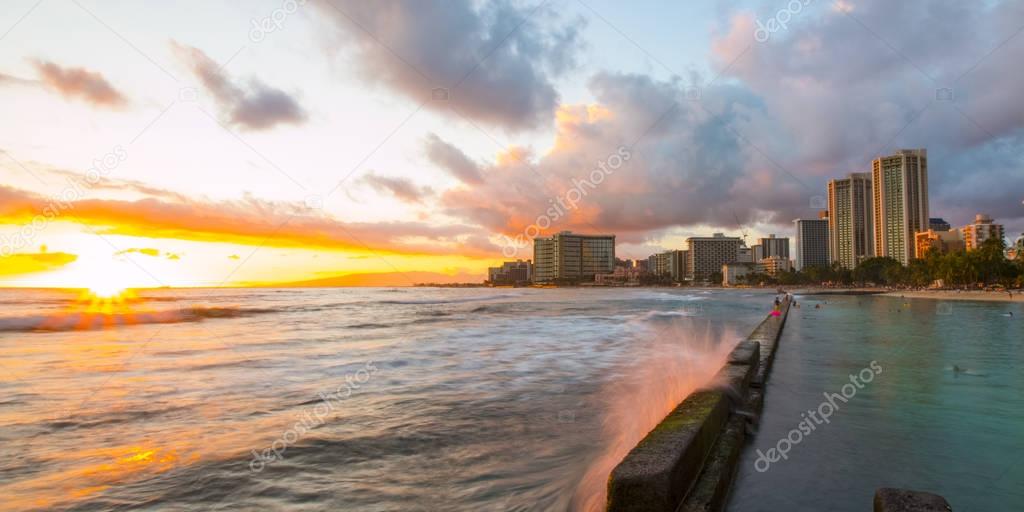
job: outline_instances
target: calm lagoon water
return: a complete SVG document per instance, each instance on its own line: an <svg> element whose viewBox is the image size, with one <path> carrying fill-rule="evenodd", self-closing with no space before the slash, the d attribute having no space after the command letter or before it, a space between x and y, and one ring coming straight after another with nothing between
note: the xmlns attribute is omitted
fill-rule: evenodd
<svg viewBox="0 0 1024 512"><path fill-rule="evenodd" d="M289 510L584 510L599 502L608 469L676 403L719 368L726 349L748 334L769 308L772 294L669 289L594 290L476 289L336 289L224 290L150 290L128 304L109 306L86 304L67 292L0 289L0 510Z"/></svg>
<svg viewBox="0 0 1024 512"><path fill-rule="evenodd" d="M767 389L764 413L758 434L743 455L729 510L740 512L796 510L869 511L876 487L899 487L938 493L946 497L956 511L1024 511L1024 309L1018 304L913 300L879 297L806 296L800 309L791 310ZM844 404L840 402L829 423L817 427L789 450L788 459L755 469L759 449L764 454L800 424L804 411L818 409L826 393L839 393L850 377L870 365L874 360L883 370Z"/></svg>

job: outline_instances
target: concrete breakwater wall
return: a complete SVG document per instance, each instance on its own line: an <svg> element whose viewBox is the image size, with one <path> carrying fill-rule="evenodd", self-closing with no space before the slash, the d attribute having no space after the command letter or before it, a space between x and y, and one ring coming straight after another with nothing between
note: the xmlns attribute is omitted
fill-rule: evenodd
<svg viewBox="0 0 1024 512"><path fill-rule="evenodd" d="M692 393L659 423L614 469L609 477L607 511L612 512L638 511L655 512L687 512L723 510L745 440L749 422L755 421L763 406L763 389L774 359L777 343L788 314L790 302L788 298L782 302L779 316L769 316L757 326L750 336L735 347L709 387Z"/></svg>

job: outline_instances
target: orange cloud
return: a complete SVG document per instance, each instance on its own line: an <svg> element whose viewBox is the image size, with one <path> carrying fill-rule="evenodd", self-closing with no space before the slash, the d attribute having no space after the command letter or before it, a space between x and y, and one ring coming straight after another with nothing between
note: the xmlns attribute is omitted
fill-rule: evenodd
<svg viewBox="0 0 1024 512"><path fill-rule="evenodd" d="M157 257L160 255L160 251L158 249L150 248L132 248L119 251L114 255L119 255L131 253L136 253L146 255L146 256Z"/></svg>
<svg viewBox="0 0 1024 512"><path fill-rule="evenodd" d="M77 255L59 252L41 252L39 253L18 253L4 257L0 257L0 276L11 276L43 272L60 268L77 260Z"/></svg>
<svg viewBox="0 0 1024 512"><path fill-rule="evenodd" d="M52 62L46 61L35 61L34 63L42 83L60 93L63 97L82 99L97 106L112 107L121 107L127 103L127 99L117 90L99 73L80 68L64 68Z"/></svg>
<svg viewBox="0 0 1024 512"><path fill-rule="evenodd" d="M28 224L40 215L47 219L87 224L106 234L289 248L315 248L416 255L440 255L457 254L469 257L486 258L501 254L498 247L480 243L485 236L481 228L463 225L434 225L418 222L347 223L297 204L269 201L248 197L241 200L220 202L193 200L176 201L166 198L147 198L136 200L90 199L61 203L55 215L44 215L44 208L54 209L52 201L31 192L0 185L0 224Z"/></svg>

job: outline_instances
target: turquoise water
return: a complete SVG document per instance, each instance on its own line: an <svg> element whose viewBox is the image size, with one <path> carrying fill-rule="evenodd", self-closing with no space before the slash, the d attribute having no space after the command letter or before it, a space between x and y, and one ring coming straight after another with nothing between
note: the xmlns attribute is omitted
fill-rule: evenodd
<svg viewBox="0 0 1024 512"><path fill-rule="evenodd" d="M728 510L742 512L794 510L870 511L874 492L878 487L900 487L942 494L957 511L1024 511L1024 309L1018 304L916 300L880 297L808 296L800 299L802 308L791 310L767 389L765 407L758 433L745 449ZM759 456L775 446L804 420L803 412L820 408L826 393L840 393L851 377L869 367L873 360L882 372L864 381L846 403L833 399L838 407L825 424L817 425L808 435L796 435L786 458L754 468Z"/></svg>

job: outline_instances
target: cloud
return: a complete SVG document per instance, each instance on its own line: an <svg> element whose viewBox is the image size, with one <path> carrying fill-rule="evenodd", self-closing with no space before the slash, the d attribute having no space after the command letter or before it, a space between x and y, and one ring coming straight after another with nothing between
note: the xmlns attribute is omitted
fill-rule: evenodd
<svg viewBox="0 0 1024 512"><path fill-rule="evenodd" d="M98 233L130 236L290 248L320 249L417 255L462 254L471 257L494 256L497 247L486 253L464 243L473 236L485 234L477 227L456 224L438 225L421 222L343 222L326 215L314 213L303 205L263 200L247 196L241 200L223 201L190 200L181 202L158 198L147 198L135 200L87 199L69 202L59 211L73 214L56 220L88 224ZM49 199L27 191L0 185L0 224L21 225L29 223L47 207Z"/></svg>
<svg viewBox="0 0 1024 512"><path fill-rule="evenodd" d="M272 87L255 78L249 79L247 89L234 84L220 66L199 49L172 41L172 50L176 55L200 81L203 86L215 99L221 114L233 125L250 130L266 130L280 124L290 124L297 125L305 123L308 117L306 112L292 96L278 89Z"/></svg>
<svg viewBox="0 0 1024 512"><path fill-rule="evenodd" d="M135 253L141 254L152 257L159 257L161 251L157 249L153 248L131 248L122 250L115 253L115 255L121 255Z"/></svg>
<svg viewBox="0 0 1024 512"><path fill-rule="evenodd" d="M435 134L431 133L427 137L424 145L427 157L431 162L445 170L464 183L476 185L481 184L483 180L480 167L466 156L460 149L443 140Z"/></svg>
<svg viewBox="0 0 1024 512"><path fill-rule="evenodd" d="M482 2L454 0L441 3L412 0L387 0L372 2L357 0L334 0L314 3L339 26L343 45L354 56L361 77L368 82L382 85L419 103L429 100L433 88L447 88L447 101L428 101L425 107L450 115L453 108L466 118L516 131L548 124L560 98L551 80L572 67L582 45L579 34L584 24L582 19L549 27L559 14L546 3L520 6L508 1Z"/></svg>
<svg viewBox="0 0 1024 512"><path fill-rule="evenodd" d="M100 73L80 68L64 68L50 61L36 60L32 62L39 75L39 78L43 85L57 92L66 98L83 100L96 106L111 108L121 108L128 103L127 98L110 84Z"/></svg>
<svg viewBox="0 0 1024 512"><path fill-rule="evenodd" d="M847 1L844 8L807 9L765 43L754 42L755 13L735 12L712 42L712 60L723 81L732 81L758 99L758 107L747 110L737 129L781 165L821 192L828 177L869 169L872 158L902 147L928 147L932 216L949 216L954 223L966 223L977 209L1005 218L1024 220L1018 191L1024 189L1024 176L1019 165L1024 139L1024 104L1019 97L1024 87L1024 71L1017 63L1024 61L1024 42L1019 23L1024 17L1024 3L1007 1L976 5L949 0L921 2Z"/></svg>
<svg viewBox="0 0 1024 512"><path fill-rule="evenodd" d="M598 101L593 105L564 105L557 114L557 127L551 151L535 158L526 151L514 151L478 168L477 174L487 179L463 182L467 186L448 189L440 197L448 214L510 236L522 234L530 225L537 224L546 232L565 230L614 232L622 242L643 242L654 232L674 227L707 224L734 224L736 215L751 219L792 219L800 185L779 181L760 188L757 182L775 177L768 163L743 147L741 140L730 129L740 121L739 110L754 106L757 99L729 85L706 90L704 100L727 113L716 117L687 99L685 85L675 81L656 81L644 75L600 73L590 81L590 91ZM549 213L573 189L581 196L568 215ZM618 162L622 151L630 152L630 158L606 176L599 169L599 163ZM455 148L447 148L449 153L462 154Z"/></svg>
<svg viewBox="0 0 1024 512"><path fill-rule="evenodd" d="M44 272L54 270L67 265L77 260L78 255L60 252L48 252L44 251L39 253L17 253L6 256L0 258L0 276L11 276Z"/></svg>
<svg viewBox="0 0 1024 512"><path fill-rule="evenodd" d="M426 197L433 195L433 190L429 187L420 187L407 178L381 176L371 173L364 176L361 180L375 190L387 192L399 199L406 202L413 203L422 203Z"/></svg>
<svg viewBox="0 0 1024 512"><path fill-rule="evenodd" d="M96 191L101 190L107 190L121 192L128 192L139 195L153 197L157 197L179 202L189 200L187 195L177 192L158 188L137 180L118 178L107 175L94 183L88 182L86 174L35 164L27 164L33 166L35 171L45 174L55 176L71 182L75 182L81 187Z"/></svg>
<svg viewBox="0 0 1024 512"><path fill-rule="evenodd" d="M37 81L25 79L6 74L0 73L0 85L6 84L27 85L31 85L38 84Z"/></svg>

